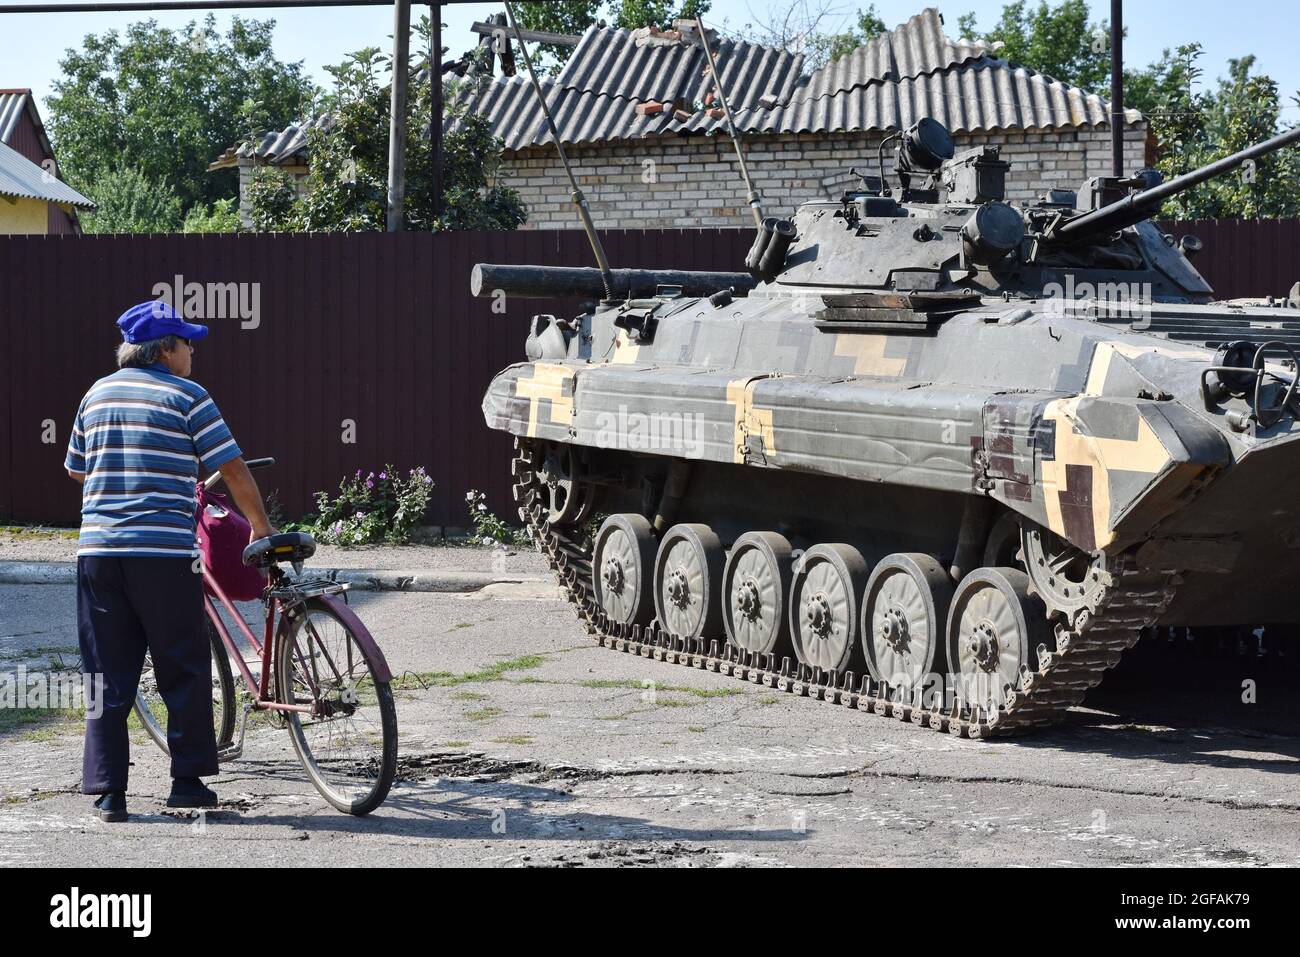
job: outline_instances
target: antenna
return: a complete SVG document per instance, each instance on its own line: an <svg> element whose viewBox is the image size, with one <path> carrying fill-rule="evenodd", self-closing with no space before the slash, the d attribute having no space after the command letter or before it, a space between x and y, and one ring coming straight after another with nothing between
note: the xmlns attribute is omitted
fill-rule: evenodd
<svg viewBox="0 0 1300 957"><path fill-rule="evenodd" d="M558 154L571 186L573 203L577 206L583 226L593 250L605 289L607 299L613 299L614 281L606 255L593 223L586 198L578 184L569 163L553 118L536 76L527 47L521 34L511 0L505 0L505 7L536 96L544 114L546 122L556 146Z"/></svg>
<svg viewBox="0 0 1300 957"><path fill-rule="evenodd" d="M750 204L757 228L762 228L763 214L760 195L753 185L739 138L720 78L717 71L712 51L708 44L702 17L697 15L695 22L700 41L705 53L709 68L736 152L740 168L748 193L747 199Z"/></svg>

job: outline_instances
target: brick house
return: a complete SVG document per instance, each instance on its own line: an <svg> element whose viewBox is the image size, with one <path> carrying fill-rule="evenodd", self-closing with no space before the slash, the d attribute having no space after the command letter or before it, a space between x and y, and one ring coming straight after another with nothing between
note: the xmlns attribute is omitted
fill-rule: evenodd
<svg viewBox="0 0 1300 957"><path fill-rule="evenodd" d="M328 122L328 117L317 117L265 135L255 148L245 144L230 147L207 166L209 172L229 168L237 168L239 172L240 219L245 226L251 225L251 211L248 199L248 188L254 168L258 166L273 166L289 174L292 178L298 194L303 195L307 188L308 163L307 134L316 124Z"/></svg>
<svg viewBox="0 0 1300 957"><path fill-rule="evenodd" d="M768 212L786 214L803 202L838 198L845 186L858 182L851 168L875 169L881 139L927 115L947 125L959 150L986 143L998 145L1013 166L1008 175L1008 199L1033 200L1052 187L1076 188L1086 177L1110 173L1109 105L1102 98L996 57L996 50L981 42L949 39L938 10L929 8L821 69L806 71L803 55L710 34L708 40L743 142L749 167ZM693 23L681 20L676 30L589 28L556 76L541 81L560 134L598 226L636 228L753 226L738 165ZM462 80L451 92L446 129L455 130L461 114L487 115L503 145L502 178L519 192L529 210L525 229L578 227L568 183L526 75ZM257 160L303 168L307 141L289 130L267 136ZM1135 170L1146 164L1147 123L1138 111L1127 111L1125 135L1126 168ZM228 150L226 161L250 169L255 158Z"/></svg>
<svg viewBox="0 0 1300 957"><path fill-rule="evenodd" d="M999 58L983 43L948 39L938 10L930 8L821 69L805 73L802 56L725 38L710 37L723 87L743 139L747 163L769 211L785 213L805 201L834 199L855 179L850 167L874 168L881 138L929 115L952 130L958 150L985 143L997 144L1013 166L1008 175L1008 199L1031 200L1053 186L1077 187L1086 177L1110 173L1109 105L1101 98ZM598 225L617 227L752 226L752 220L726 124L714 102L704 54L692 29L665 33L591 28L546 91L562 139ZM490 116L504 146L504 178L521 193L529 209L528 229L577 226L565 176L525 76L498 78L459 97L465 110ZM1129 110L1125 134L1127 167L1145 166L1146 124L1140 113Z"/></svg>

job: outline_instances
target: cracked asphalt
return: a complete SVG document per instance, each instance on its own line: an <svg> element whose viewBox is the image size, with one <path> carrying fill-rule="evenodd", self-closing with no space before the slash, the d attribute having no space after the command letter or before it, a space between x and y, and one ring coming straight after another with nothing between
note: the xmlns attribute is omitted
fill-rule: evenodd
<svg viewBox="0 0 1300 957"><path fill-rule="evenodd" d="M250 727L244 755L213 779L222 807L203 816L162 808L168 785L166 759L142 736L134 745L128 824L102 825L89 812L91 799L80 794L81 729L74 717L54 712L0 726L0 865L278 865L665 866L909 865L1300 865L1300 736L1292 688L1251 674L1270 670L1253 661L1137 656L1061 727L1012 742L976 743L708 673L595 647L553 590L517 588L470 594L352 593L352 604L375 633L403 687L397 696L401 752L398 781L386 805L364 820L337 814L311 788L282 730ZM0 673L75 658L75 594L70 586L0 586ZM1259 680L1257 705L1241 703L1241 680ZM520 555L509 571L537 572L536 556ZM1223 679L1197 688L1192 680L1212 667Z"/></svg>

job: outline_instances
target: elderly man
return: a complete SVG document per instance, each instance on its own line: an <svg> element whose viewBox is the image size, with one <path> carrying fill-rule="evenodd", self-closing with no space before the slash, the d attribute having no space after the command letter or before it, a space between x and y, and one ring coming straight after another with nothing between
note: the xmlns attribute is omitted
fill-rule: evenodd
<svg viewBox="0 0 1300 957"><path fill-rule="evenodd" d="M172 785L168 807L212 807L217 795L199 779L218 772L212 710L210 648L204 629L203 592L195 530L195 486L200 472L219 470L257 539L272 533L259 490L213 400L201 386L189 380L195 341L208 335L206 327L185 322L165 304L154 300L131 308L117 320L124 340L117 353L118 371L96 382L80 402L65 461L67 472L83 485L82 519L77 560L79 641L85 672L104 675L103 714L86 722L82 793L100 795L94 806L102 821L125 821L129 754L127 719L137 691L146 649L151 655L159 690L167 706Z"/></svg>

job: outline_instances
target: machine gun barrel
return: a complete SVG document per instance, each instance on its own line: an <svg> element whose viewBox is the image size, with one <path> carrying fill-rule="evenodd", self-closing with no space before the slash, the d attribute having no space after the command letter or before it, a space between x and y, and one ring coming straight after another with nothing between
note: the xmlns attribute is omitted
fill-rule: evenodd
<svg viewBox="0 0 1300 957"><path fill-rule="evenodd" d="M471 294L477 297L493 296L498 289L506 294L526 298L558 298L581 297L601 299L607 294L600 269L585 267L562 267L479 263L474 266L471 276ZM654 295L658 286L677 286L685 296L707 296L731 287L739 295L753 288L756 281L748 272L723 272L633 269L613 269L610 273L611 293L614 298L623 299Z"/></svg>
<svg viewBox="0 0 1300 957"><path fill-rule="evenodd" d="M1077 240L1089 236L1110 233L1145 220L1154 214L1164 200L1233 169L1245 162L1300 141L1300 125L1272 138L1146 190L1130 194L1122 200L1072 219L1060 225L1054 232L1051 238L1063 240Z"/></svg>

